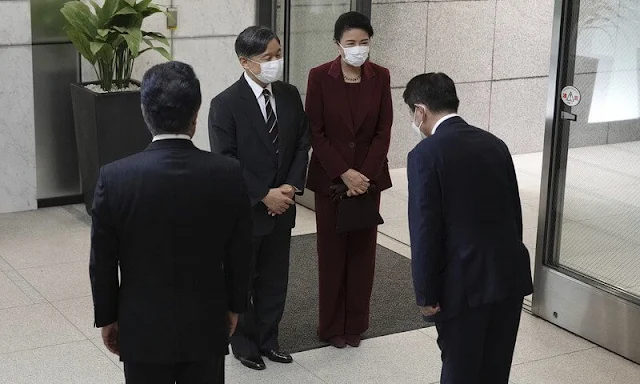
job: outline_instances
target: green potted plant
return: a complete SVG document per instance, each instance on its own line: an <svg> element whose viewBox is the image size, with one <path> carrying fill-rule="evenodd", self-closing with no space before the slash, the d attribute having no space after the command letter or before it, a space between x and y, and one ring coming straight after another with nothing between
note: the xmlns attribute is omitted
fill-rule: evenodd
<svg viewBox="0 0 640 384"><path fill-rule="evenodd" d="M167 12L149 0L105 0L102 6L90 1L90 6L81 1L72 1L65 3L61 10L65 20L64 30L76 49L95 69L98 81L70 85L79 162L84 200L88 213L91 207L95 185L100 167L108 163L143 150L149 144L151 137L145 126L140 106L139 82L131 79L134 62L140 55L153 50L171 61L167 38L162 33L142 31L143 20L150 16Z"/></svg>

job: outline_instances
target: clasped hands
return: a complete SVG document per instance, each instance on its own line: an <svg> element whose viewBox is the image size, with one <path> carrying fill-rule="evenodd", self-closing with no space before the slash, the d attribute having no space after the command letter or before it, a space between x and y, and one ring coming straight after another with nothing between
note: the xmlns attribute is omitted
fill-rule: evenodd
<svg viewBox="0 0 640 384"><path fill-rule="evenodd" d="M110 352L119 356L120 354L120 334L118 322L113 323L108 325L101 328L101 334L103 343ZM228 318L229 336L232 336L235 332L237 326L239 314L229 311L228 310L227 316Z"/></svg>
<svg viewBox="0 0 640 384"><path fill-rule="evenodd" d="M283 214L290 206L295 204L294 198L295 192L295 188L287 183L277 188L270 189L267 195L261 201L266 205L269 215L274 216ZM360 195L366 193L370 186L370 180L363 174L353 169L350 169L341 175L341 178L347 187L348 188L347 195L348 197Z"/></svg>
<svg viewBox="0 0 640 384"><path fill-rule="evenodd" d="M295 192L295 188L287 183L277 188L270 189L267 195L261 201L266 205L269 215L274 216L283 214L291 205L295 204L294 198Z"/></svg>
<svg viewBox="0 0 640 384"><path fill-rule="evenodd" d="M348 197L354 196L361 195L367 192L370 186L370 180L366 176L359 172L353 169L350 169L341 175L341 179L348 188L347 195Z"/></svg>

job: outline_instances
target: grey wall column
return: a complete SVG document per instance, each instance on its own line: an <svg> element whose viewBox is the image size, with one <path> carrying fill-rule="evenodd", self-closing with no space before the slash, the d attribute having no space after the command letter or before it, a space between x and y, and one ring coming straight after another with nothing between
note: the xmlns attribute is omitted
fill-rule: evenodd
<svg viewBox="0 0 640 384"><path fill-rule="evenodd" d="M30 15L30 4L28 0L18 0L6 1L0 0L0 61L2 65L0 72L0 213L22 211L36 209L36 171L35 140L33 112L33 90Z"/></svg>

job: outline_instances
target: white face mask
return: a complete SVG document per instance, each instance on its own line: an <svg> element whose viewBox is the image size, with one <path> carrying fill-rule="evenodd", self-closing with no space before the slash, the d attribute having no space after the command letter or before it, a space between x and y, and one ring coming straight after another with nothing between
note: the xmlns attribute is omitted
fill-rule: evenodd
<svg viewBox="0 0 640 384"><path fill-rule="evenodd" d="M363 65L366 61L369 55L370 50L369 46L359 46L349 47L345 48L340 45L343 49L344 53L344 61L348 64L355 67L359 67Z"/></svg>
<svg viewBox="0 0 640 384"><path fill-rule="evenodd" d="M416 106L416 108L414 111L412 125L412 129L417 133L420 135L421 139L425 139L427 137L420 129L423 123L423 121L422 120L418 126L415 122L417 109L420 107Z"/></svg>
<svg viewBox="0 0 640 384"><path fill-rule="evenodd" d="M261 71L258 75L252 72L257 79L262 83L269 84L279 80L282 76L284 67L284 59L278 59L266 62L258 62L251 60L249 60L255 63L260 64Z"/></svg>

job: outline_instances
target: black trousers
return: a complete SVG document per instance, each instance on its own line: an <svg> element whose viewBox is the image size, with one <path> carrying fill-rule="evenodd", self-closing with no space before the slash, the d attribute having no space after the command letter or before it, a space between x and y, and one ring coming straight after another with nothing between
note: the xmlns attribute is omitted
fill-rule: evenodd
<svg viewBox="0 0 640 384"><path fill-rule="evenodd" d="M443 364L440 384L508 384L514 349L521 316L523 297L516 297L474 308L468 308L461 314L451 319L435 323L438 331L438 344L441 350Z"/></svg>
<svg viewBox="0 0 640 384"><path fill-rule="evenodd" d="M224 384L225 356L212 358L210 361L169 364L139 363L132 363L124 362L124 368L126 384Z"/></svg>
<svg viewBox="0 0 640 384"><path fill-rule="evenodd" d="M250 290L250 301L248 311L240 316L236 332L230 339L233 352L236 356L250 357L259 355L261 350L279 350L278 329L284 310L288 284L291 228L279 228L277 225L273 232L268 235L254 238L253 278Z"/></svg>

